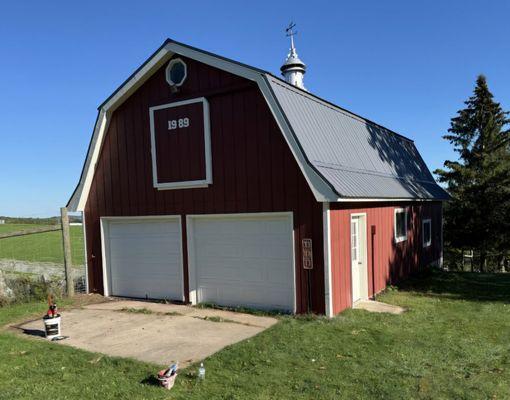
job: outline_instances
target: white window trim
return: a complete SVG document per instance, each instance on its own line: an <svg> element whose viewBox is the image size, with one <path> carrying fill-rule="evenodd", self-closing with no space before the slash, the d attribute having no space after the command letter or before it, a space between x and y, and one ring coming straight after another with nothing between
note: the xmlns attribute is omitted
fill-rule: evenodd
<svg viewBox="0 0 510 400"><path fill-rule="evenodd" d="M155 106L149 108L150 123L151 141L152 168L153 186L159 190L165 190L191 188L207 187L208 185L212 184L212 161L211 146L210 129L209 106L207 99L203 97L181 101ZM156 143L155 137L154 112L159 110L202 102L203 106L204 142L206 177L202 180L198 180L175 182L161 183L158 181L157 166Z"/></svg>
<svg viewBox="0 0 510 400"><path fill-rule="evenodd" d="M187 77L187 66L185 62L180 58L175 58L170 61L167 66L165 72L166 79L167 83L171 86L179 87L180 86L186 81ZM170 75L171 68L172 68L174 64L178 64L176 63L182 63L184 67L184 76L180 83L176 83L171 80Z"/></svg>
<svg viewBox="0 0 510 400"><path fill-rule="evenodd" d="M408 224L408 212L407 208L395 208L394 211L394 239L396 243L399 243L407 240ZM404 224L405 228L405 235L403 236L397 236L397 214L404 212L405 214Z"/></svg>
<svg viewBox="0 0 510 400"><path fill-rule="evenodd" d="M424 219L422 222L422 244L424 248L428 247L431 245L432 241L432 228L431 219ZM425 242L425 225L428 223L430 227L430 231L429 240L428 242Z"/></svg>

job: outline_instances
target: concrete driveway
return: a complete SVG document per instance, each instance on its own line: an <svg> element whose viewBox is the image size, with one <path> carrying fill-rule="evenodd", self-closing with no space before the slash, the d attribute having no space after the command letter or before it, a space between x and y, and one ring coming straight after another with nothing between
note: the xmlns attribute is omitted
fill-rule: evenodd
<svg viewBox="0 0 510 400"><path fill-rule="evenodd" d="M70 338L57 342L63 345L67 345L94 352L98 352L113 356L127 357L163 365L178 361L182 367L205 358L227 346L258 334L277 322L275 318L211 309L199 309L184 305L162 304L139 301L126 301L122 300L90 305L62 312L62 334ZM43 320L34 320L18 326L24 333L37 336L43 333Z"/></svg>

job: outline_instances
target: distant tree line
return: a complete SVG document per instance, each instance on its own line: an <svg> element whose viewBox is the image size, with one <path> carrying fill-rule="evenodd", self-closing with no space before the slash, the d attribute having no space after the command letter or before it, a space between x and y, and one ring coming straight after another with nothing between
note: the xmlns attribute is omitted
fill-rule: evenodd
<svg viewBox="0 0 510 400"><path fill-rule="evenodd" d="M455 161L445 160L444 168L435 171L440 180L446 187L451 197L444 210L444 235L445 249L452 257L456 254L461 254L464 260L464 252L468 251L480 271L508 269L510 250L510 134L508 112L504 111L499 103L495 102L487 84L486 78L481 75L477 79L473 95L465 103L466 107L458 112L452 120L448 133L443 138L449 141L459 156ZM449 260L453 265L459 260Z"/></svg>

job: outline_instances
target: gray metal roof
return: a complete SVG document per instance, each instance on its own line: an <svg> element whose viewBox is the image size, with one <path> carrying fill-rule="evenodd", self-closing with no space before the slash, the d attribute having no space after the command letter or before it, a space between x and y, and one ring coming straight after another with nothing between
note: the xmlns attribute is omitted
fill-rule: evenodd
<svg viewBox="0 0 510 400"><path fill-rule="evenodd" d="M266 77L283 113L288 121L309 162L319 174L325 178L340 197L352 198L424 199L445 200L450 197L435 181L412 141L383 127L340 108L268 74Z"/></svg>

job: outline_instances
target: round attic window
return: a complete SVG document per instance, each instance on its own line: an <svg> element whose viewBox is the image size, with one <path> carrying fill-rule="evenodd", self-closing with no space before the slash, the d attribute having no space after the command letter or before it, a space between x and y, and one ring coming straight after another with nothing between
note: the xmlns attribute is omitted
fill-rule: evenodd
<svg viewBox="0 0 510 400"><path fill-rule="evenodd" d="M166 80L170 86L181 86L184 82L187 76L187 67L185 63L181 59L177 58L170 61L166 69Z"/></svg>

